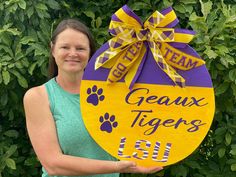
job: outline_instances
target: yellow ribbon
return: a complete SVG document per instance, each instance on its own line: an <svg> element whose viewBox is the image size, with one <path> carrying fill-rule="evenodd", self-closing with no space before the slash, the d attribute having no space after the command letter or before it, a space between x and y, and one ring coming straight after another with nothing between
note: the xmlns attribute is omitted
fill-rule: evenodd
<svg viewBox="0 0 236 177"><path fill-rule="evenodd" d="M108 41L109 48L97 57L95 64L95 70L100 67L111 68L110 72L107 79L107 82L111 83L119 80L125 76L125 81L129 88L131 89L136 79L137 71L139 74L143 64L143 60L148 49L150 49L157 64L172 80L176 85L185 86L185 79L177 73L173 67L183 70L188 70L203 65L205 62L201 59L185 53L168 44L172 42L183 43L187 44L193 39L193 33L186 33L187 29L184 32L176 30L173 28L164 28L169 24L177 20L176 14L171 7L168 13L164 15L156 11L146 20L143 26L140 23L133 12L126 6L124 6L115 13L110 23L109 30L114 37Z"/></svg>

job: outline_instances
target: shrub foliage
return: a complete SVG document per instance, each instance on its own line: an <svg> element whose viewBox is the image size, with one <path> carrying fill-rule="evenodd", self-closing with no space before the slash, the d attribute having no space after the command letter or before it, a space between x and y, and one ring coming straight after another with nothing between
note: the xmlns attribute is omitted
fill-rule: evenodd
<svg viewBox="0 0 236 177"><path fill-rule="evenodd" d="M0 0L0 14L1 18L0 25L0 177L25 176L23 177L40 176L40 165L33 151L26 131L24 113L22 103L22 99L26 90L33 86L39 85L46 81L49 52L49 44L51 33L56 24L62 19L71 17L80 19L89 26L96 40L98 47L110 38L107 31L111 15L126 3L144 20L155 10L161 10L169 6L173 7L180 21L180 28L192 29L197 32L196 36L191 44L206 62L207 67L212 78L215 92L216 104L216 110L214 120L208 135L199 147L191 156L176 164L167 167L159 173L150 175L132 174L122 174L123 177L136 177L134 176L152 177L236 177L236 171L236 70L236 0L151 0L122 0L118 1L112 0L104 0L100 2L93 0L86 2L84 0L68 1L44 0Z"/></svg>

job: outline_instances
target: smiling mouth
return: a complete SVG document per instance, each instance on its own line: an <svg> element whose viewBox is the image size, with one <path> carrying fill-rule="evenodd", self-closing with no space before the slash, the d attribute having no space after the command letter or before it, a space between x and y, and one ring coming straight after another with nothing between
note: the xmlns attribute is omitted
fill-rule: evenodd
<svg viewBox="0 0 236 177"><path fill-rule="evenodd" d="M64 60L67 62L73 62L80 63L80 60Z"/></svg>

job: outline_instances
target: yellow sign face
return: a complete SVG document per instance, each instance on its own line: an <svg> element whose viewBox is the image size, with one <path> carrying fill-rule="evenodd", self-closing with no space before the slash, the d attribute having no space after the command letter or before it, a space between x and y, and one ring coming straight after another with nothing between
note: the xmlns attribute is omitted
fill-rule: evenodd
<svg viewBox="0 0 236 177"><path fill-rule="evenodd" d="M189 30L172 28L179 22L172 8L167 8L160 13L156 12L148 18L143 25L140 19L125 5L112 16L109 31L114 37L101 47L91 59L84 73L81 88L81 107L83 119L86 127L91 136L102 148L115 157L121 160L128 160L137 162L138 165L147 166L166 166L182 160L191 154L200 144L205 137L211 125L213 119L215 106L214 101L214 92L212 86L211 79L202 59L199 56L187 43L193 38L194 33Z"/></svg>
<svg viewBox="0 0 236 177"><path fill-rule="evenodd" d="M82 83L81 97L82 113L85 124L89 132L96 142L109 153L115 157L122 160L129 160L136 161L138 165L153 166L159 165L164 166L175 163L191 154L199 145L206 135L211 125L214 112L214 93L212 88L190 87L183 88L170 86L143 84L135 84L135 87L130 91L124 83L119 83L108 85L103 81L92 81L84 80Z"/></svg>

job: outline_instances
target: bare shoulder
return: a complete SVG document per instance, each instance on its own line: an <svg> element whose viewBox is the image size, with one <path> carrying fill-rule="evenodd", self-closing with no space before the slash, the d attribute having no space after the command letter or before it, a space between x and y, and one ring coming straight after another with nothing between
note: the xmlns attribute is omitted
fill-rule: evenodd
<svg viewBox="0 0 236 177"><path fill-rule="evenodd" d="M29 119L32 120L39 119L38 116L41 115L47 114L48 115L50 111L48 98L45 86L43 85L35 87L34 87L28 90L25 94L23 100L24 107L26 118L28 121ZM48 116L40 117L41 121L42 119L43 118Z"/></svg>
<svg viewBox="0 0 236 177"><path fill-rule="evenodd" d="M39 102L48 100L47 99L47 95L46 90L44 85L42 85L40 86L34 87L30 89L25 93L23 101L24 101L24 104L30 103L32 102L36 102L34 101Z"/></svg>

